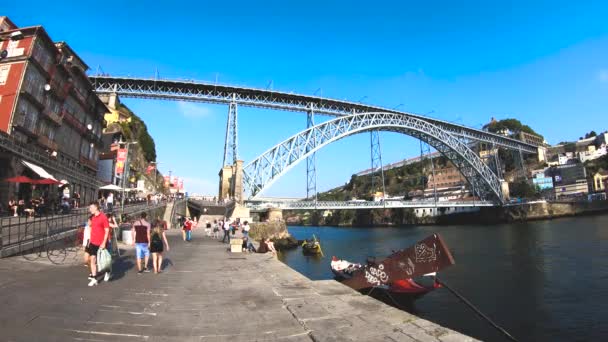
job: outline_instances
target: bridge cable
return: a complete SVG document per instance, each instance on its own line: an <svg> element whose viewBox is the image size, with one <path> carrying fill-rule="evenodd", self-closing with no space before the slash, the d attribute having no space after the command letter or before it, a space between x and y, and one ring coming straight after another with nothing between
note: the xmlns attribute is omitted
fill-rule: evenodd
<svg viewBox="0 0 608 342"><path fill-rule="evenodd" d="M486 321L496 329L508 338L509 340L517 342L517 341L511 334L494 322L486 315L477 308L468 300L454 289L449 286L442 280L435 276L435 281L439 284L447 289L454 295L475 312L475 313Z"/></svg>

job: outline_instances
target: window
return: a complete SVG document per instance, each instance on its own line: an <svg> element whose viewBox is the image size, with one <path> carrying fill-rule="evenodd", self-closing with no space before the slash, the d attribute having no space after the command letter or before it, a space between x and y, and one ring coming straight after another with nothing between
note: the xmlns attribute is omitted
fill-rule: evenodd
<svg viewBox="0 0 608 342"><path fill-rule="evenodd" d="M25 77L25 81L23 86L26 91L37 99L40 103L44 103L43 98L44 88L43 88L46 83L46 81L42 74L34 67L28 67Z"/></svg>
<svg viewBox="0 0 608 342"><path fill-rule="evenodd" d="M52 62L50 53L41 41L39 37L36 41L32 55L45 70L48 71Z"/></svg>
<svg viewBox="0 0 608 342"><path fill-rule="evenodd" d="M39 116L39 110L31 103L25 99L20 99L18 104L14 122L14 125L20 126L24 127L33 132L35 132L36 127Z"/></svg>
<svg viewBox="0 0 608 342"><path fill-rule="evenodd" d="M6 84L10 70L11 66L10 64L6 65L0 65L0 86L2 86Z"/></svg>

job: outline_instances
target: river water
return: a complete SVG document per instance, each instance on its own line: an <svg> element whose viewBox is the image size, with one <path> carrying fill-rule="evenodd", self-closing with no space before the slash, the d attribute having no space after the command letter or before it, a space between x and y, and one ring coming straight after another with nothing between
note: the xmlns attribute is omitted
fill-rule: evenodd
<svg viewBox="0 0 608 342"><path fill-rule="evenodd" d="M487 226L475 225L431 226L384 228L354 228L289 226L290 233L298 239L310 238L314 233L321 241L324 258L303 256L301 248L285 252L280 256L281 260L296 270L314 280L334 278L328 266L332 255L352 261L364 262L367 256L387 256L393 250L409 247L417 241L435 232L440 233L451 250L457 264L440 272L441 279L465 296L483 312L521 341L608 341L608 215L601 215L522 223ZM438 289L416 301L412 313L439 324L485 341L506 341L504 337L498 333L445 289Z"/></svg>

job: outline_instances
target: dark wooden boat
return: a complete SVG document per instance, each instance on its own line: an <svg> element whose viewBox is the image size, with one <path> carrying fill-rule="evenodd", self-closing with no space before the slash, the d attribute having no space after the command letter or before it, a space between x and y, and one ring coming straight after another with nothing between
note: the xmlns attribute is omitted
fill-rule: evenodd
<svg viewBox="0 0 608 342"><path fill-rule="evenodd" d="M320 241L313 234L313 238L305 240L302 244L302 249L304 254L310 255L314 255L321 254L322 256L322 251L320 243Z"/></svg>
<svg viewBox="0 0 608 342"><path fill-rule="evenodd" d="M434 234L403 250L398 251L383 259L369 258L365 264L352 263L332 256L331 269L337 280L362 293L374 296L378 296L400 302L411 302L440 286L433 279L431 285L414 279L429 275L434 275L440 270L454 264L454 259L439 234Z"/></svg>

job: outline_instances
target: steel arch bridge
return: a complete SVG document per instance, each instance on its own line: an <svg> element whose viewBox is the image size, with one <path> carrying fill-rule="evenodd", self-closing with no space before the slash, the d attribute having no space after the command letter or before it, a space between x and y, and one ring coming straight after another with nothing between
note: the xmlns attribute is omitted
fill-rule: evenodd
<svg viewBox="0 0 608 342"><path fill-rule="evenodd" d="M393 113L378 112L354 114L337 118L309 128L293 136L273 147L245 166L243 180L245 189L250 195L250 199L254 199L290 169L304 159L321 148L333 142L351 135L368 131L377 130L396 132L414 137L426 142L448 158L456 166L471 185L474 192L482 199L490 199L497 203L503 204L503 199L500 181L494 173L466 144L438 126L419 118Z"/></svg>
<svg viewBox="0 0 608 342"><path fill-rule="evenodd" d="M481 196L490 197L497 201L502 201L500 187L496 177L466 145L475 142L482 142L497 148L503 148L523 154L537 154L539 145L425 116L365 104L320 97L261 89L209 83L203 83L186 80L172 80L152 78L113 77L96 75L90 77L98 94L117 95L124 97L158 99L225 104L229 107L224 150L224 166L237 164L238 155L237 106L265 108L286 111L307 113L307 128L314 127L314 114L342 117L354 117L360 114L392 115L393 120L399 120L408 124L393 126L374 123L358 131L371 131L372 170L383 170L381 159L375 163L374 155L379 153L380 146L377 129L400 132L425 141L452 160L471 184L474 192ZM313 192L316 200L316 179L315 152L321 145L317 143L303 144L307 158L307 198ZM271 177L254 172L247 175L249 191L256 195L273 179L278 169L275 164L271 169ZM262 161L258 158L257 162L261 165Z"/></svg>

